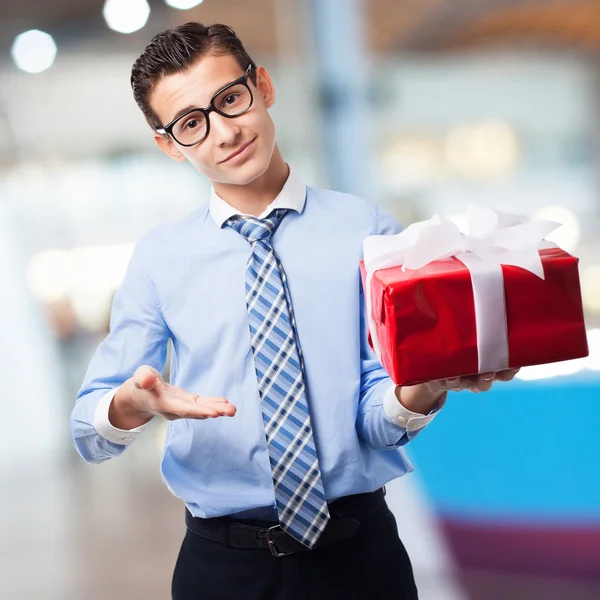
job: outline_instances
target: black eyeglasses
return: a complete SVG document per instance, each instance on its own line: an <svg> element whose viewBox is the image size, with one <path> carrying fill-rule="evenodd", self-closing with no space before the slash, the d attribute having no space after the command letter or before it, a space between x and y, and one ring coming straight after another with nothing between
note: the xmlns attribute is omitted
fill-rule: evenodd
<svg viewBox="0 0 600 600"><path fill-rule="evenodd" d="M198 144L208 137L210 130L209 114L213 111L226 118L235 118L248 111L253 102L253 95L247 82L253 65L249 65L243 76L230 83L214 94L207 108L194 108L177 117L163 128L155 129L160 134L169 134L179 145L188 147Z"/></svg>

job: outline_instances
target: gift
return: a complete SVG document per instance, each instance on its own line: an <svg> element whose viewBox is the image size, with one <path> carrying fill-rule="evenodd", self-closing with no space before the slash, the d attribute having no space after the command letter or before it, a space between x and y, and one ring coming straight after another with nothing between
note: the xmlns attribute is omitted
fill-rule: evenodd
<svg viewBox="0 0 600 600"><path fill-rule="evenodd" d="M536 221L471 204L466 215L470 234L463 234L453 222L435 216L430 220L413 224L397 235L370 236L363 241L364 256L361 267L369 331L369 342L392 380L398 385L409 385L421 382L580 358L588 355L578 271L578 259L543 238L560 225L547 221Z"/></svg>

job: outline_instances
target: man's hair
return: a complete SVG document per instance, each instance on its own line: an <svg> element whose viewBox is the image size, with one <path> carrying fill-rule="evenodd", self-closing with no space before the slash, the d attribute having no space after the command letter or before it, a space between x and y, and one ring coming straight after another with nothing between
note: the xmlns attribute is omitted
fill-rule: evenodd
<svg viewBox="0 0 600 600"><path fill-rule="evenodd" d="M245 72L250 63L252 66L250 78L256 84L255 64L246 51L242 43L231 27L221 24L215 24L208 26L195 22L190 22L155 35L132 67L131 82L134 98L150 126L155 130L163 126L148 102L154 87L162 77L185 71L191 68L202 58L209 55L232 55Z"/></svg>

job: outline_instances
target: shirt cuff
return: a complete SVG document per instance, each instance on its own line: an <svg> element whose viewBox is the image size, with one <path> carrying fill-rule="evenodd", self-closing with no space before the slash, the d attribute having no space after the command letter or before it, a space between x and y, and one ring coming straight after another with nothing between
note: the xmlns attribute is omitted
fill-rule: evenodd
<svg viewBox="0 0 600 600"><path fill-rule="evenodd" d="M109 411L110 405L115 394L119 388L116 388L108 392L101 398L94 412L93 425L98 434L107 440L116 444L126 446L132 444L148 425L147 423L132 430L122 430L115 427L110 423L109 416Z"/></svg>
<svg viewBox="0 0 600 600"><path fill-rule="evenodd" d="M441 397L436 406L428 415L413 412L404 407L399 401L395 393L396 386L394 383L384 395L383 404L385 415L392 423L411 432L422 429L432 421L445 402L446 398L446 393Z"/></svg>

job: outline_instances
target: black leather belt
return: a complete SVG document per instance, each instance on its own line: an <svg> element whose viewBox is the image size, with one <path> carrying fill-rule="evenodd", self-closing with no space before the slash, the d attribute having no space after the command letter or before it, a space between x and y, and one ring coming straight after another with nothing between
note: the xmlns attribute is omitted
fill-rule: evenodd
<svg viewBox="0 0 600 600"><path fill-rule="evenodd" d="M186 509L185 519L188 530L202 538L223 544L232 548L269 550L273 556L281 557L308 550L308 548L284 532L278 523L271 523L236 520L225 517L206 519L195 517ZM329 504L330 520L314 549L352 538L358 531L361 522L371 515L385 506L385 489L382 488L374 492L343 497Z"/></svg>

